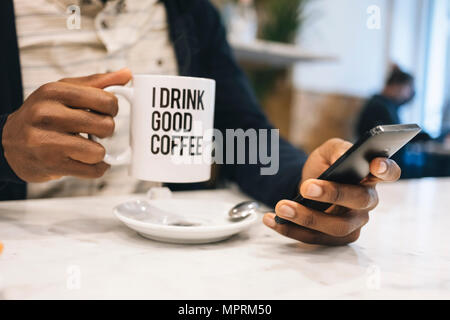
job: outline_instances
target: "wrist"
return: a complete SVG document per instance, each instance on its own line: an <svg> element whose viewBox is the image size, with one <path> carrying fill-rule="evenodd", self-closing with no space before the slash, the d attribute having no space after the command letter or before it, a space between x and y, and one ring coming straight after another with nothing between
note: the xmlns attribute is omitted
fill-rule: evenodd
<svg viewBox="0 0 450 320"><path fill-rule="evenodd" d="M18 177L11 167L6 157L5 152L4 146L8 145L7 138L4 134L4 130L7 125L8 118L12 114L1 114L0 117L0 181L3 181L19 183L24 183L24 181Z"/></svg>

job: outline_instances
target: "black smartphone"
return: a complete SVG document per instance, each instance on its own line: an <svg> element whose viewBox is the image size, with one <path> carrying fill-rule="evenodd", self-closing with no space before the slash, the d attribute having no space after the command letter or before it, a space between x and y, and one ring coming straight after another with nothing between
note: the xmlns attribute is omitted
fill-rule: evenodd
<svg viewBox="0 0 450 320"><path fill-rule="evenodd" d="M369 131L332 165L326 171L322 173L318 179L344 184L358 184L371 173L369 167L371 161L375 158L380 157L390 158L418 134L422 130L417 124L407 124L405 125L381 125L374 128ZM314 210L323 211L327 210L332 204L306 199L299 195L293 200L304 206ZM280 224L288 223L289 221L276 216L275 221Z"/></svg>

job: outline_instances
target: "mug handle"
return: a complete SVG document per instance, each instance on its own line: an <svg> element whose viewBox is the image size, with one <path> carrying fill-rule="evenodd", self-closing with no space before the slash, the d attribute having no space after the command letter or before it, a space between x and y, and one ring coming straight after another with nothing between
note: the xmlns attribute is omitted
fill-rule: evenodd
<svg viewBox="0 0 450 320"><path fill-rule="evenodd" d="M129 164L131 161L131 146L128 146L123 152L115 155L106 153L104 158L104 162L111 165L120 165ZM133 102L133 96L134 90L131 88L120 86L111 86L103 89L114 94L123 96L129 103L131 109ZM90 134L89 138L94 141L99 142L102 140L95 136L91 135Z"/></svg>

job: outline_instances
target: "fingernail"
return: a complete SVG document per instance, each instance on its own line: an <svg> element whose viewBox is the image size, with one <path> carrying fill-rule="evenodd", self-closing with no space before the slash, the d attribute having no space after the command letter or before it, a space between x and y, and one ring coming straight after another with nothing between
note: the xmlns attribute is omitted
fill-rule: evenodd
<svg viewBox="0 0 450 320"><path fill-rule="evenodd" d="M388 167L385 161L381 161L378 168L377 172L378 174L382 174L386 172L388 168Z"/></svg>
<svg viewBox="0 0 450 320"><path fill-rule="evenodd" d="M294 209L286 205L282 205L279 209L277 213L281 216L287 218L291 218L295 217L295 213L296 214Z"/></svg>
<svg viewBox="0 0 450 320"><path fill-rule="evenodd" d="M130 72L130 69L127 67L123 67L125 68L122 68L112 73L120 73L126 71Z"/></svg>
<svg viewBox="0 0 450 320"><path fill-rule="evenodd" d="M272 217L268 216L264 216L263 219L264 224L272 228L274 228L276 226L276 222L275 221Z"/></svg>
<svg viewBox="0 0 450 320"><path fill-rule="evenodd" d="M323 191L322 187L316 184L311 183L311 184L308 185L305 191L305 192L304 196L315 197L319 197L322 195Z"/></svg>

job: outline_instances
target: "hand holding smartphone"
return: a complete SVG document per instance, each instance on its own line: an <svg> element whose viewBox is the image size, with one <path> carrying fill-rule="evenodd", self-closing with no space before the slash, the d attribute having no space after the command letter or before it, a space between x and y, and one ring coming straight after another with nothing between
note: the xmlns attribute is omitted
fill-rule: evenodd
<svg viewBox="0 0 450 320"><path fill-rule="evenodd" d="M344 184L348 184L357 185L370 174L370 162L377 157L383 157L390 158L417 135L422 130L417 124L408 124L406 125L380 125L370 130L330 167L317 178L319 179ZM324 211L331 207L333 204L306 199L300 195L292 200L313 210ZM275 220L278 224L284 224L290 222L277 216L276 215Z"/></svg>

